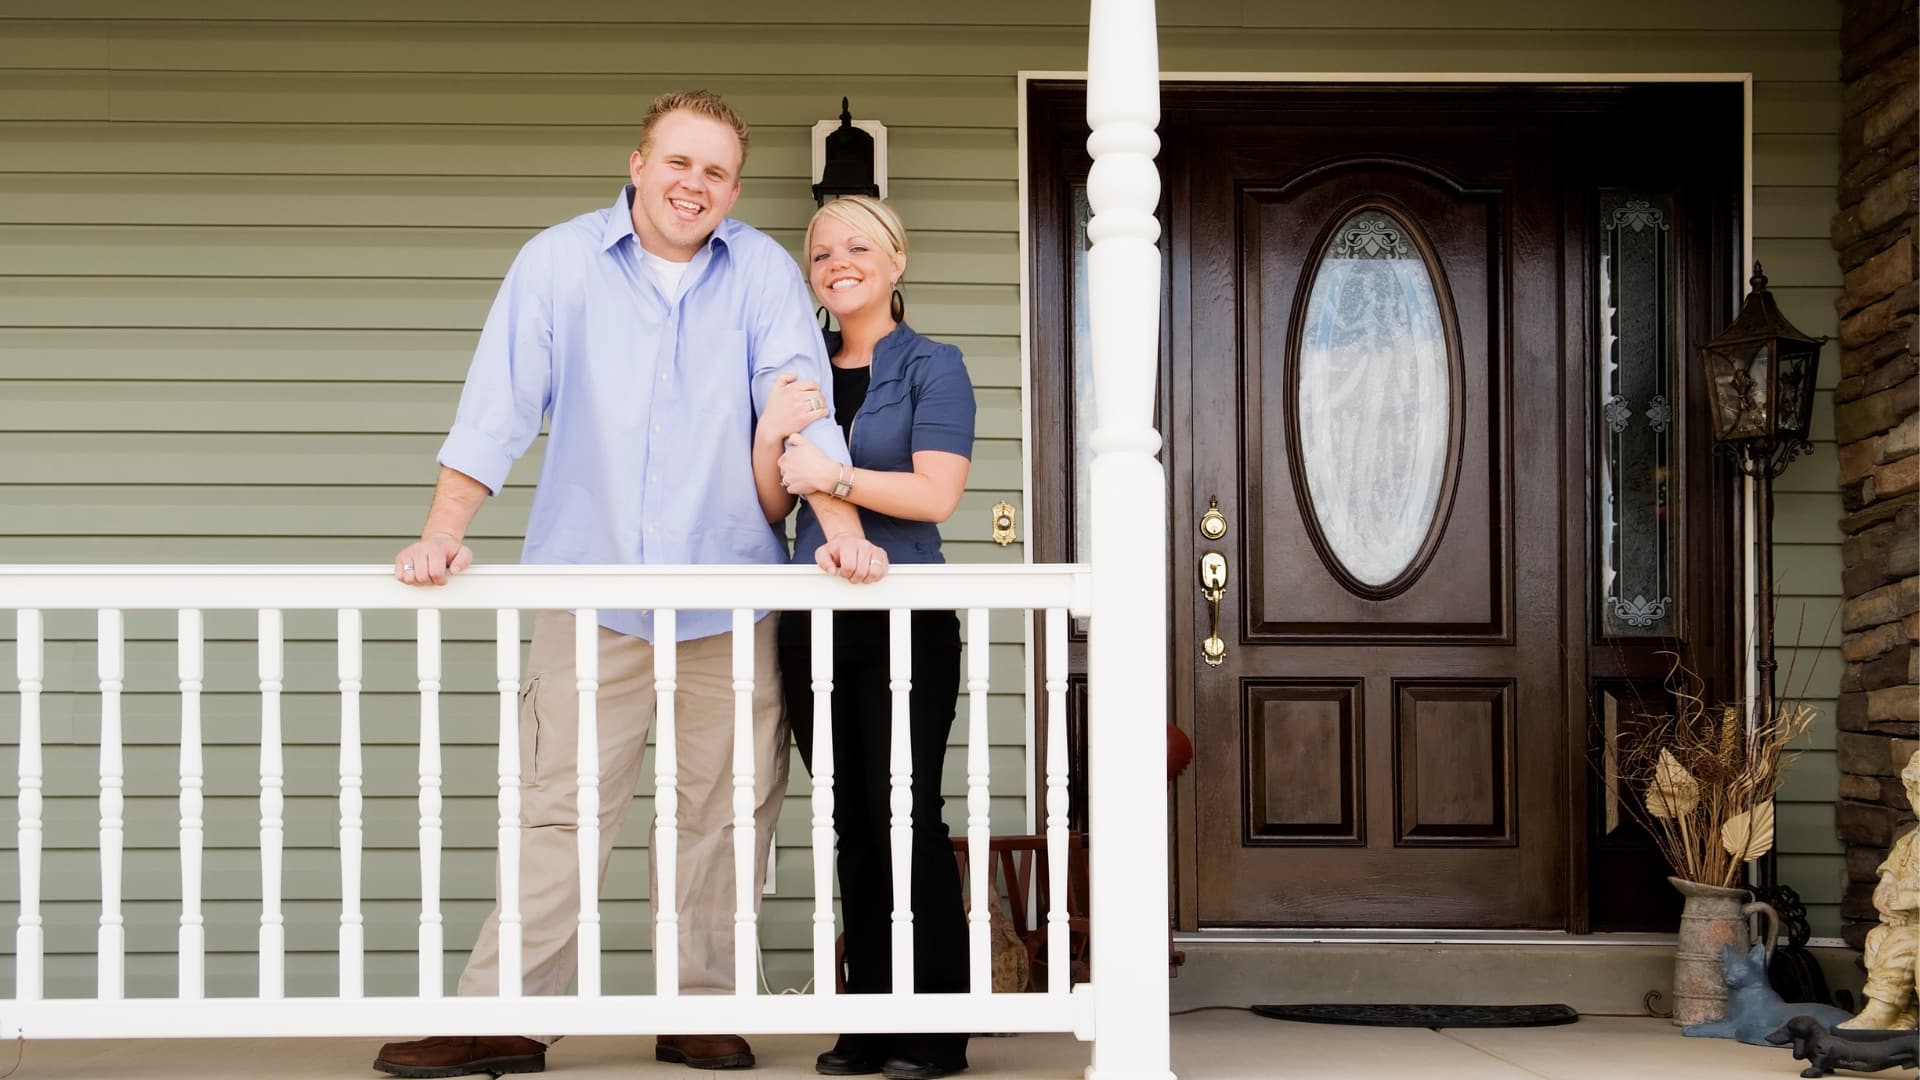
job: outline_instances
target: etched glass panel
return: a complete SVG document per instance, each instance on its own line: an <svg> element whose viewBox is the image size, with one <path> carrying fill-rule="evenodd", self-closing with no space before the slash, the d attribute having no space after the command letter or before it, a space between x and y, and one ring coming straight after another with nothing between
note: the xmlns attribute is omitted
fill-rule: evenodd
<svg viewBox="0 0 1920 1080"><path fill-rule="evenodd" d="M1302 328L1297 398L1300 456L1315 518L1331 552L1354 578L1366 586L1385 586L1406 573L1432 530L1446 474L1452 405L1447 344L1434 282L1405 225L1386 212L1369 209L1343 221L1316 269Z"/></svg>
<svg viewBox="0 0 1920 1080"><path fill-rule="evenodd" d="M1677 635L1675 512L1670 496L1675 489L1674 358L1670 196L1612 192L1601 195L1598 281L1600 293L1599 415L1600 469L1600 607L1603 633L1616 637L1668 637Z"/></svg>

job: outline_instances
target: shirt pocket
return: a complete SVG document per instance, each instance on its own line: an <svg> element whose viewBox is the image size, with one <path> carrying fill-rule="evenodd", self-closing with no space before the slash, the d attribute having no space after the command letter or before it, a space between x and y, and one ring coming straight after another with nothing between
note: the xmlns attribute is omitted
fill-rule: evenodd
<svg viewBox="0 0 1920 1080"><path fill-rule="evenodd" d="M744 427L752 407L751 398L752 370L749 363L746 333L737 329L715 329L689 335L682 371L692 384L691 395L699 406L719 409L738 410Z"/></svg>

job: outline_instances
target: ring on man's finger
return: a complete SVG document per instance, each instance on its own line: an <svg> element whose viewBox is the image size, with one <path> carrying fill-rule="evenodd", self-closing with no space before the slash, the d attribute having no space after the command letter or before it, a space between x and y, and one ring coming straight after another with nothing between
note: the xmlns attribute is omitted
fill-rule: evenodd
<svg viewBox="0 0 1920 1080"><path fill-rule="evenodd" d="M402 573L412 573L414 570L414 565L411 563L402 564Z"/></svg>

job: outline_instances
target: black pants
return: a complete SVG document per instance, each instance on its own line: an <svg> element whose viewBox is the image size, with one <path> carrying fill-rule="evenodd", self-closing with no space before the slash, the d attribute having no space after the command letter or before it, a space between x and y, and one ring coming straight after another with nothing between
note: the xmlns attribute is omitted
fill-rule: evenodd
<svg viewBox="0 0 1920 1080"><path fill-rule="evenodd" d="M842 612L835 615L832 714L834 817L848 993L883 993L891 991L893 886L890 835L890 767L892 704L890 687L888 618L887 612ZM912 614L912 686L909 698L912 774L912 849L911 906L913 911L915 992L967 992L967 935L958 870L942 813L941 776L960 685L959 621L952 611L917 611ZM804 761L812 770L814 702L811 684L810 612L783 613L778 636L785 706ZM898 1056L953 1067L964 1066L967 1037L963 1033L843 1037L839 1049L864 1056Z"/></svg>

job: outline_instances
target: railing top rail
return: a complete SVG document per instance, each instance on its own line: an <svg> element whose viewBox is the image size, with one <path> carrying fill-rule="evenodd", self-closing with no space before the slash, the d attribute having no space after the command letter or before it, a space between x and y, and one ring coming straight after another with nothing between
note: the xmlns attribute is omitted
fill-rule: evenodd
<svg viewBox="0 0 1920 1080"><path fill-rule="evenodd" d="M0 609L79 610L101 608L143 609L458 610L567 608L713 610L718 609L1067 608L1077 615L1088 614L1089 569L1081 565L897 565L883 582L857 587L810 566L691 565L651 566L494 565L471 568L440 588L400 585L387 565L0 565Z"/></svg>

